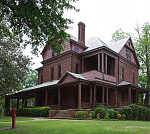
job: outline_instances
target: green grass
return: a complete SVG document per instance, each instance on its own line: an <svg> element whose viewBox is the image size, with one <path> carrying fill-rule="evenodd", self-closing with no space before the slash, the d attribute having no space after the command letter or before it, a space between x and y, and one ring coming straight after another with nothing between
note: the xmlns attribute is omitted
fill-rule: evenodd
<svg viewBox="0 0 150 134"><path fill-rule="evenodd" d="M12 120L12 118L10 117L0 117L0 122L11 122ZM19 117L18 118L17 116L16 121L23 121L34 120L31 118Z"/></svg>
<svg viewBox="0 0 150 134"><path fill-rule="evenodd" d="M48 121L34 121L20 122L16 124L16 129L10 130L0 130L0 133L7 134L42 134L40 133L49 134L113 134L141 134L139 133L146 134L150 134L150 122L134 121L95 121L85 120L87 121L82 120L78 121L68 120L50 120ZM3 124L0 123L0 128L11 125L9 123Z"/></svg>

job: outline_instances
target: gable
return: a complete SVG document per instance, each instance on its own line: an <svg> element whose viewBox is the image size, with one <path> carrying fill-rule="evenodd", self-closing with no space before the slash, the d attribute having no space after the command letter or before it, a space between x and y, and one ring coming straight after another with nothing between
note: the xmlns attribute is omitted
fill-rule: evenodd
<svg viewBox="0 0 150 134"><path fill-rule="evenodd" d="M78 80L76 78L70 75L67 75L64 79L60 80L59 85L60 83L63 84L75 81Z"/></svg>
<svg viewBox="0 0 150 134"><path fill-rule="evenodd" d="M134 49L133 45L129 44L131 45L129 45L128 41L123 47L119 53L120 55L127 59L126 54L127 51L130 53L131 61L132 62L137 65L139 66L139 63Z"/></svg>

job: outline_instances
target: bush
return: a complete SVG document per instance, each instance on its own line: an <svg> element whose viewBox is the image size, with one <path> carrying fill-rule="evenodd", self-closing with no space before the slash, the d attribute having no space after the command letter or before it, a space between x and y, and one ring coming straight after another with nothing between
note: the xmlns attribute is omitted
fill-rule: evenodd
<svg viewBox="0 0 150 134"><path fill-rule="evenodd" d="M124 120L126 119L126 115L124 113L122 116L121 114L121 119Z"/></svg>
<svg viewBox="0 0 150 134"><path fill-rule="evenodd" d="M145 107L143 106L139 106L139 116L138 114L139 120L146 120L146 118L147 118L149 114L148 115L149 111L148 113L149 110Z"/></svg>
<svg viewBox="0 0 150 134"><path fill-rule="evenodd" d="M75 115L76 117L81 118L85 118L88 114L88 112L86 111L77 111Z"/></svg>
<svg viewBox="0 0 150 134"><path fill-rule="evenodd" d="M109 114L105 114L107 115L103 118L107 120L110 119Z"/></svg>
<svg viewBox="0 0 150 134"><path fill-rule="evenodd" d="M100 118L103 119L105 116L105 109L101 107L97 107L95 110L95 115L100 114Z"/></svg>
<svg viewBox="0 0 150 134"><path fill-rule="evenodd" d="M95 111L92 111L90 112L91 118L95 118Z"/></svg>
<svg viewBox="0 0 150 134"><path fill-rule="evenodd" d="M107 109L107 113L110 119L117 118L117 116L118 112L112 109Z"/></svg>
<svg viewBox="0 0 150 134"><path fill-rule="evenodd" d="M126 117L126 119L130 120L132 117L132 112L133 114L131 107L127 106L124 106L120 108L120 113L125 115Z"/></svg>
<svg viewBox="0 0 150 134"><path fill-rule="evenodd" d="M50 107L38 107L36 108L29 108L17 109L16 111L16 115L19 116L24 116L39 117L48 117L50 109ZM11 110L9 114L10 116L11 114Z"/></svg>
<svg viewBox="0 0 150 134"><path fill-rule="evenodd" d="M121 114L117 114L117 119L121 120L121 116L122 118Z"/></svg>
<svg viewBox="0 0 150 134"><path fill-rule="evenodd" d="M130 104L129 107L131 107L133 113L132 114L132 120L138 120L139 112L139 106L135 104Z"/></svg>
<svg viewBox="0 0 150 134"><path fill-rule="evenodd" d="M97 114L97 119L100 120L100 114Z"/></svg>
<svg viewBox="0 0 150 134"><path fill-rule="evenodd" d="M100 105L102 104L98 105L98 107L104 108L104 105Z"/></svg>

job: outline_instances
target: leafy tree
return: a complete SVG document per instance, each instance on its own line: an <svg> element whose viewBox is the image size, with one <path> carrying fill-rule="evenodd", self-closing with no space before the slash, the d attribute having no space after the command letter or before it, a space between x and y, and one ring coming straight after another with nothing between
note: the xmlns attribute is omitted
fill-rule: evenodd
<svg viewBox="0 0 150 134"><path fill-rule="evenodd" d="M30 59L26 56L23 55L22 49L20 45L17 41L11 40L0 40L0 107L1 109L4 105L4 97L5 95L13 92L22 88L21 84L25 79L26 72L28 69L29 64L30 66Z"/></svg>
<svg viewBox="0 0 150 134"><path fill-rule="evenodd" d="M126 38L131 37L131 34L129 33L125 33L121 28L117 30L112 34L112 40L110 41L115 42L122 39Z"/></svg>
<svg viewBox="0 0 150 134"><path fill-rule="evenodd" d="M32 44L32 48L36 53L38 49L38 46L45 45L45 41L49 44L53 44L54 49L56 50L64 48L60 45L60 41L63 42L70 36L64 31L68 28L68 24L72 23L72 20L63 17L64 11L65 10L72 9L76 11L79 11L72 5L71 4L72 2L76 2L76 0L0 0L0 29L1 37L5 37L9 35L11 37L18 35L19 35L17 40L22 41L22 37L24 34L27 36L25 42L26 45L30 43ZM10 33L13 32L13 34Z"/></svg>
<svg viewBox="0 0 150 134"><path fill-rule="evenodd" d="M38 75L37 71L33 70L30 68L26 71L25 79L23 83L22 84L22 88L27 88L37 85L38 81Z"/></svg>
<svg viewBox="0 0 150 134"><path fill-rule="evenodd" d="M150 25L149 23L145 23L141 28L138 25L136 29L136 30L138 34L138 37L136 43L136 50L139 61L141 65L140 76L139 78L141 86L149 90L150 90ZM145 103L148 100L149 96L149 94L146 94Z"/></svg>

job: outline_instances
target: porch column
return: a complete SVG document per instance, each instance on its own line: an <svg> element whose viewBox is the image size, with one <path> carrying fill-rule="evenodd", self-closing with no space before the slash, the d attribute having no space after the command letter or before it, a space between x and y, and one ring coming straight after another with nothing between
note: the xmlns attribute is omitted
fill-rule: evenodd
<svg viewBox="0 0 150 134"><path fill-rule="evenodd" d="M100 54L98 54L98 70L100 73Z"/></svg>
<svg viewBox="0 0 150 134"><path fill-rule="evenodd" d="M104 52L102 52L102 66L101 69L102 67L103 78L104 80Z"/></svg>
<svg viewBox="0 0 150 134"><path fill-rule="evenodd" d="M47 106L47 101L48 95L48 91L46 89L45 96L45 106Z"/></svg>
<svg viewBox="0 0 150 134"><path fill-rule="evenodd" d="M141 103L143 106L143 91L141 94Z"/></svg>
<svg viewBox="0 0 150 134"><path fill-rule="evenodd" d="M106 104L108 107L108 87L105 88L107 88L106 93Z"/></svg>
<svg viewBox="0 0 150 134"><path fill-rule="evenodd" d="M82 73L84 73L84 58L82 58Z"/></svg>
<svg viewBox="0 0 150 134"><path fill-rule="evenodd" d="M106 53L105 62L105 72L107 75L107 55Z"/></svg>
<svg viewBox="0 0 150 134"><path fill-rule="evenodd" d="M19 109L19 98L17 98L17 109Z"/></svg>
<svg viewBox="0 0 150 134"><path fill-rule="evenodd" d="M61 109L61 105L60 107L61 103L61 90L62 89L58 88L58 109Z"/></svg>
<svg viewBox="0 0 150 134"><path fill-rule="evenodd" d="M90 86L90 108L92 108L92 86Z"/></svg>
<svg viewBox="0 0 150 134"><path fill-rule="evenodd" d="M103 85L102 94L102 103L104 106L104 94L105 90Z"/></svg>
<svg viewBox="0 0 150 134"><path fill-rule="evenodd" d="M131 104L131 88L128 88L128 104Z"/></svg>
<svg viewBox="0 0 150 134"><path fill-rule="evenodd" d="M79 85L78 90L78 109L81 109L81 83L79 83L78 87Z"/></svg>
<svg viewBox="0 0 150 134"><path fill-rule="evenodd" d="M37 107L37 93L35 91L35 107Z"/></svg>
<svg viewBox="0 0 150 134"><path fill-rule="evenodd" d="M117 88L116 89L116 101L115 99L116 106L114 107L118 107L118 99Z"/></svg>
<svg viewBox="0 0 150 134"><path fill-rule="evenodd" d="M93 109L95 109L96 103L96 85L94 85L94 99L93 97L94 100Z"/></svg>

